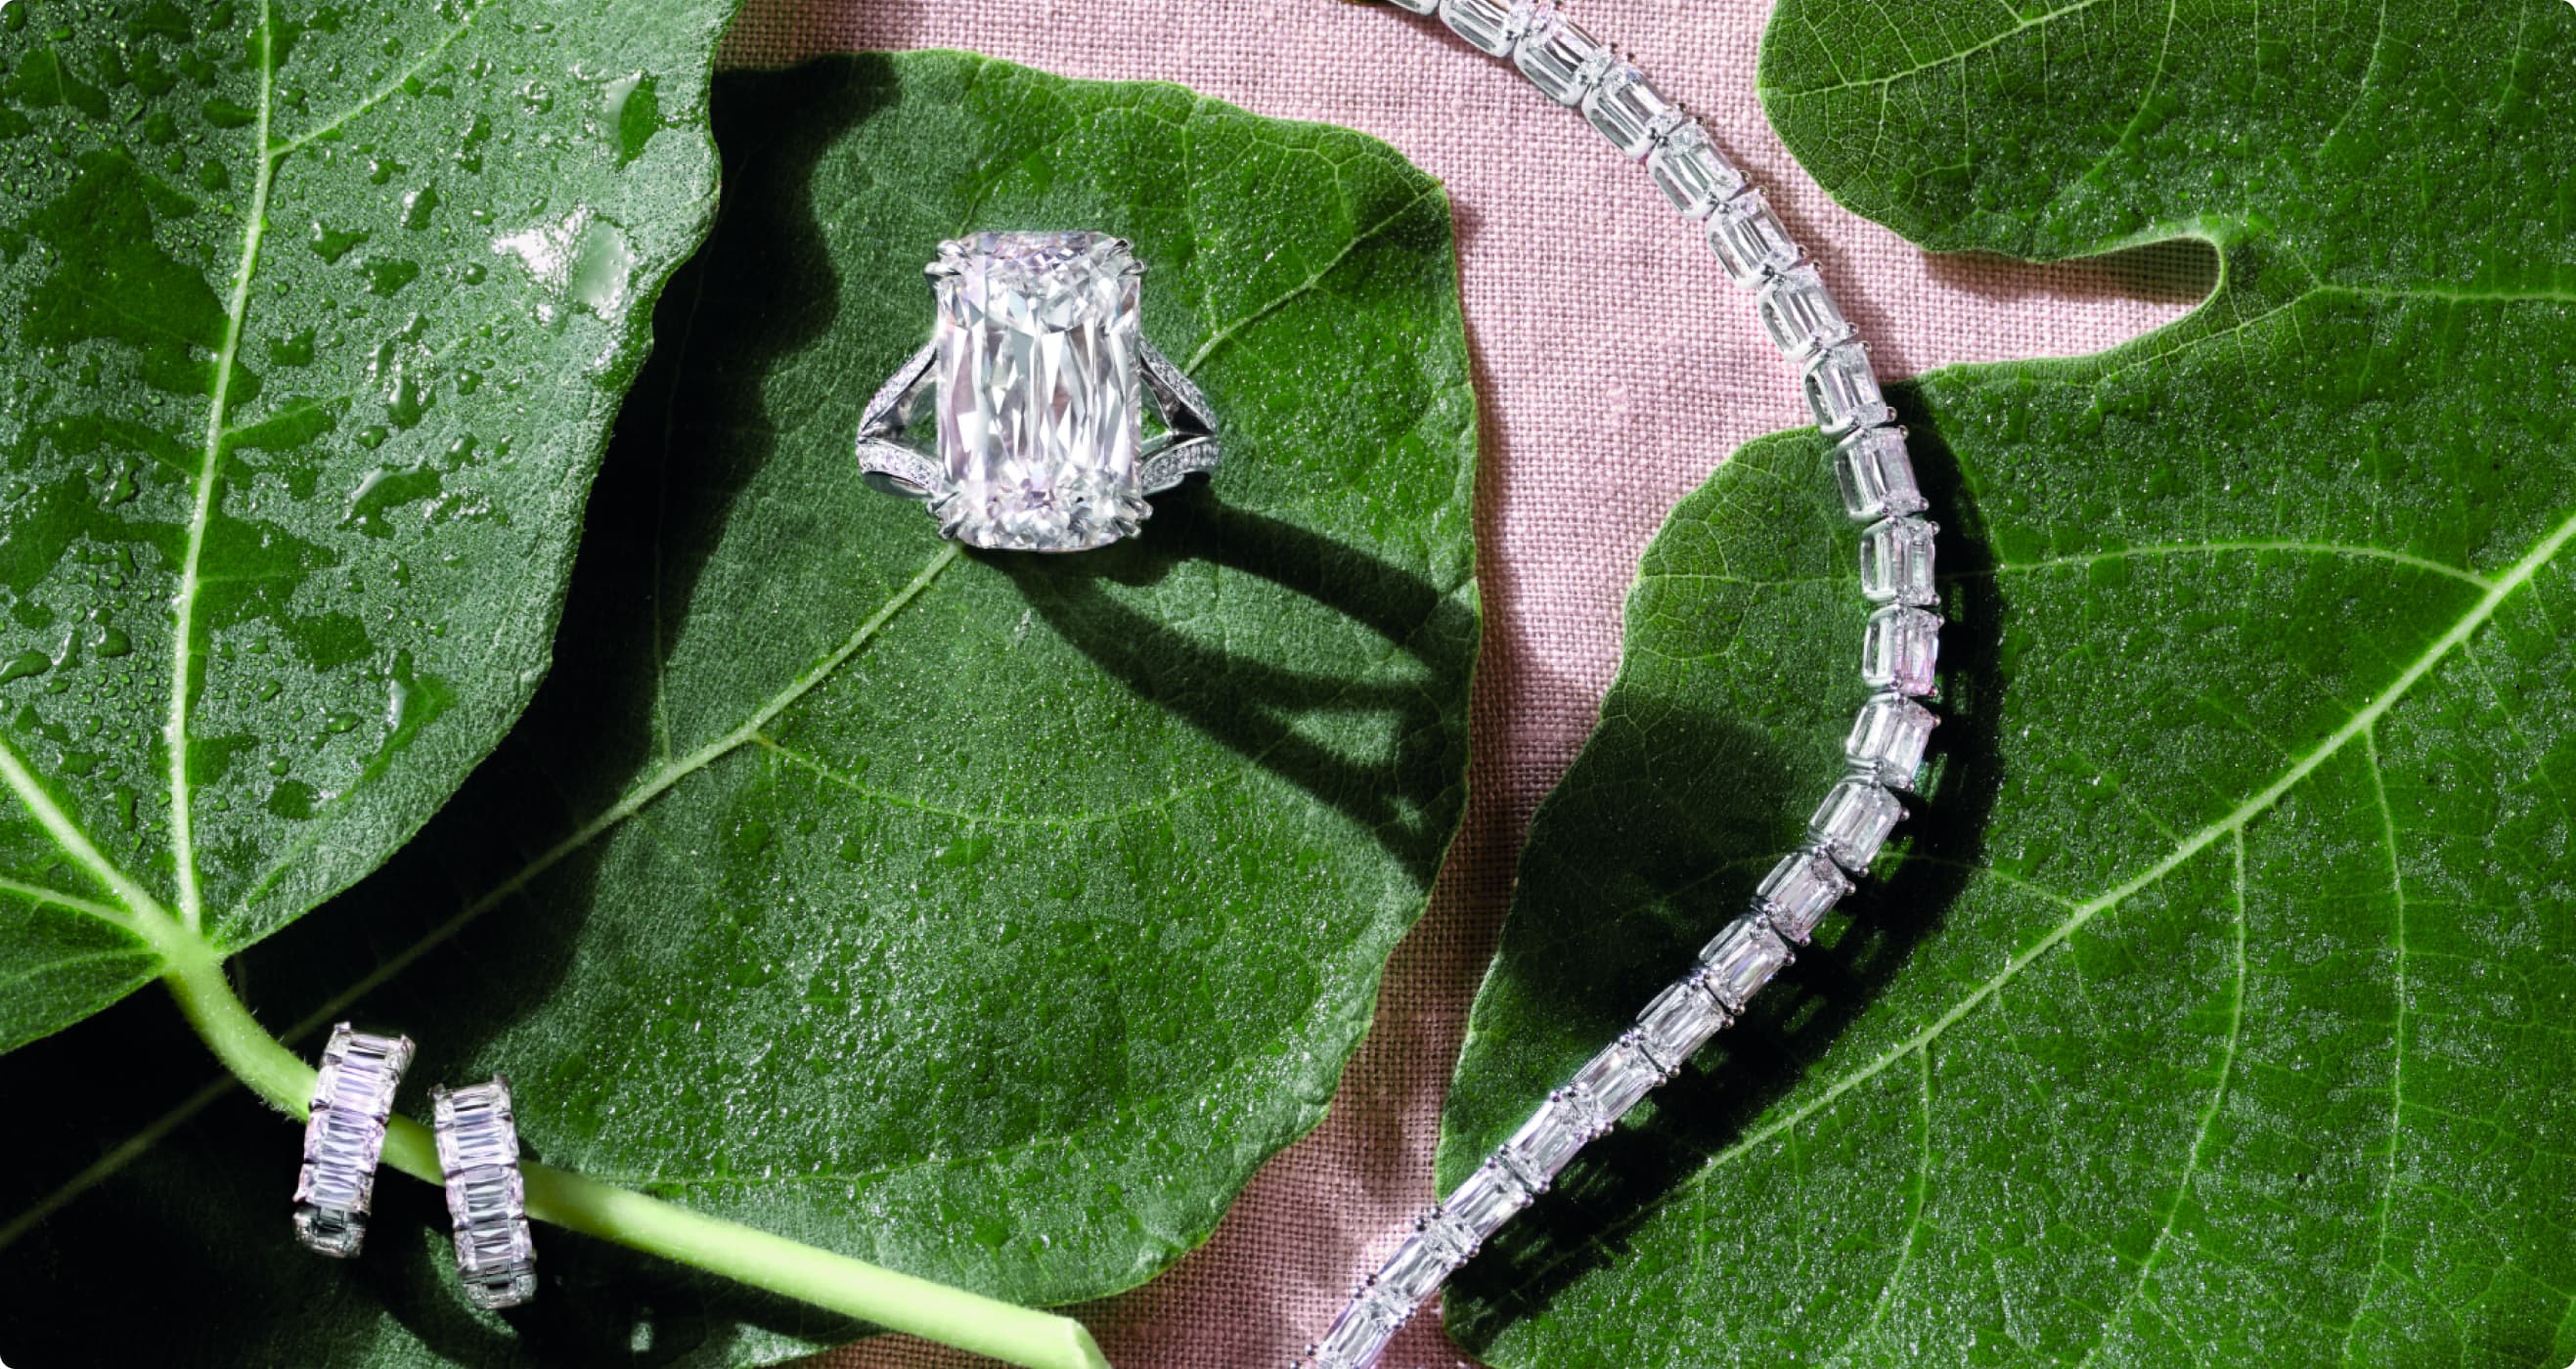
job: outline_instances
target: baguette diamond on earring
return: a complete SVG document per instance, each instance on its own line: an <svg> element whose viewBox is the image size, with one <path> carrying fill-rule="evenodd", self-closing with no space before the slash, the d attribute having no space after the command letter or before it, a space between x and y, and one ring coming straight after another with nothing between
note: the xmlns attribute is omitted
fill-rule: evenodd
<svg viewBox="0 0 2576 1369"><path fill-rule="evenodd" d="M294 1225L297 1236L309 1249L338 1258L354 1257L360 1251L392 1101L415 1048L408 1037L358 1033L346 1022L335 1025L324 1051L311 1100L295 1200Z"/></svg>
<svg viewBox="0 0 2576 1369"><path fill-rule="evenodd" d="M451 1219L457 1266L468 1298L479 1307L492 1311L524 1304L535 1295L534 1260L511 1096L506 1079L497 1075L487 1084L433 1090L434 1128Z"/></svg>

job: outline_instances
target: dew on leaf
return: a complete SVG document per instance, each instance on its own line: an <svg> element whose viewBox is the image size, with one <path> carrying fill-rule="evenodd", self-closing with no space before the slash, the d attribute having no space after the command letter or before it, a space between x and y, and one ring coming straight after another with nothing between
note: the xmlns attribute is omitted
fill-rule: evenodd
<svg viewBox="0 0 2576 1369"><path fill-rule="evenodd" d="M417 278L423 268L416 262L400 258L372 257L365 265L370 292L381 297L391 297Z"/></svg>
<svg viewBox="0 0 2576 1369"><path fill-rule="evenodd" d="M443 677L416 670L412 654L405 650L396 656L389 684L385 718L388 735L386 746L391 747L403 743L445 712L455 701L455 690Z"/></svg>
<svg viewBox="0 0 2576 1369"><path fill-rule="evenodd" d="M333 230L317 220L312 226L308 240L314 251L328 264L336 265L348 252L366 240L369 235L366 230Z"/></svg>
<svg viewBox="0 0 2576 1369"><path fill-rule="evenodd" d="M736 820L725 832L725 845L733 855L745 857L756 855L768 845L772 834L770 826L764 819L747 815Z"/></svg>
<svg viewBox="0 0 2576 1369"><path fill-rule="evenodd" d="M5 662L0 662L0 684L43 674L55 664L52 658L41 651L28 650L11 657Z"/></svg>
<svg viewBox="0 0 2576 1369"><path fill-rule="evenodd" d="M407 369L398 369L393 372L385 397L388 418L395 427L407 430L417 425L435 401L435 393Z"/></svg>
<svg viewBox="0 0 2576 1369"><path fill-rule="evenodd" d="M283 339L269 341L267 352L271 366L286 367L297 367L309 365L314 357L315 329L306 326Z"/></svg>
<svg viewBox="0 0 2576 1369"><path fill-rule="evenodd" d="M263 809L273 815L291 820L307 820L316 812L318 795L312 786L301 781L287 780L273 786L262 803Z"/></svg>
<svg viewBox="0 0 2576 1369"><path fill-rule="evenodd" d="M406 194L402 199L400 222L405 229L415 230L427 228L440 201L435 185L425 185Z"/></svg>
<svg viewBox="0 0 2576 1369"><path fill-rule="evenodd" d="M493 239L494 252L519 260L538 284L549 287L577 305L603 317L612 317L629 302L635 256L624 229L582 206L559 219ZM551 302L539 305L539 319L552 324L562 311Z"/></svg>
<svg viewBox="0 0 2576 1369"><path fill-rule="evenodd" d="M661 128L661 112L654 78L640 71L608 82L603 91L608 132L617 150L621 168L640 156L652 137Z"/></svg>

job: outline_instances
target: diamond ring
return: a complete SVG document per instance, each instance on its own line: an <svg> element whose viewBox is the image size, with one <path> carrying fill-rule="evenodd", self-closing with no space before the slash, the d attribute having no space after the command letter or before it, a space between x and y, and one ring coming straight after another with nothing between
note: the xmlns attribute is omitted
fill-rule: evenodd
<svg viewBox="0 0 2576 1369"><path fill-rule="evenodd" d="M1140 333L1141 263L1126 240L1098 232L987 232L945 242L926 270L938 304L933 339L889 377L863 412L856 448L866 482L880 491L926 500L944 536L983 548L1062 552L1099 547L1133 534L1152 510L1145 500L1218 463L1215 421L1199 389ZM935 398L937 452L926 454L899 441L925 393ZM1149 397L1162 425L1149 439L1142 430Z"/></svg>

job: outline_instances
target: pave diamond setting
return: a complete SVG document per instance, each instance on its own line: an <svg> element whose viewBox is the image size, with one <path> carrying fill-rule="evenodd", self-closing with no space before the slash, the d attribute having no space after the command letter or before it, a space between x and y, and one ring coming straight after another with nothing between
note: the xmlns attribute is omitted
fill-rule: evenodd
<svg viewBox="0 0 2576 1369"><path fill-rule="evenodd" d="M944 243L929 272L938 304L934 336L938 444L949 490L934 510L947 534L975 546L1046 551L1086 550L1128 536L1149 513L1139 476L1142 435L1139 285L1143 269L1125 240L1095 232L988 232Z"/></svg>

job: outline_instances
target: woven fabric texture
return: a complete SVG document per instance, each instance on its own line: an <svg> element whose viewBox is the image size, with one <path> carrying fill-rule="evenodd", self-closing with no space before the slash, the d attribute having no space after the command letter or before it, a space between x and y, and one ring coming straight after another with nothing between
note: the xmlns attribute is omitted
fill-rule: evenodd
<svg viewBox="0 0 2576 1369"><path fill-rule="evenodd" d="M1455 210L1467 318L1483 412L1478 524L1487 633L1473 707L1474 766L1466 825L1422 922L1392 959L1372 1035L1346 1071L1326 1122L1264 1169L1206 1245L1146 1287L1075 1310L1121 1369L1276 1369L1323 1328L1356 1278L1392 1247L1432 1194L1429 1168L1441 1103L1469 1008L1504 912L1521 837L1534 808L1578 750L1618 662L1621 605L1643 548L1671 506L1747 439L1806 422L1794 378L1703 245L1646 180L1582 122L1430 21L1380 5L1323 0L752 0L722 52L728 67L776 67L829 51L961 47L1076 77L1170 80L1266 115L1331 122L1383 138L1447 184ZM1797 167L1764 120L1754 93L1755 57L1770 0L1576 0L1573 13L1633 56L1665 93L1696 112L1810 251L1890 379L1953 363L2098 351L2181 315L2214 284L2206 254L2156 249L2046 268L1986 257L1932 258L1836 205ZM834 1369L958 1369L984 1361L890 1336L818 1358ZM1429 1312L1407 1328L1386 1360L1389 1369L1470 1367Z"/></svg>

